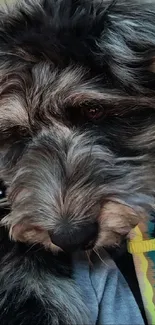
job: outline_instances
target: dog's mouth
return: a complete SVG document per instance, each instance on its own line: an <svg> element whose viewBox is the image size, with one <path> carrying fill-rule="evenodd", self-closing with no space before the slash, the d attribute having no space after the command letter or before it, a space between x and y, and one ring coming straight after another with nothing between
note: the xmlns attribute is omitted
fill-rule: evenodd
<svg viewBox="0 0 155 325"><path fill-rule="evenodd" d="M84 250L92 250L95 246L97 240L95 237L95 239L90 241L86 246L85 244Z"/></svg>
<svg viewBox="0 0 155 325"><path fill-rule="evenodd" d="M74 229L71 224L64 227L62 224L61 231L56 229L48 231L35 224L31 224L26 220L19 223L15 225L10 228L10 236L13 240L27 243L32 245L35 244L40 244L55 253L56 252L63 251L67 253L72 253L79 250L84 251L88 251L98 248L105 247L116 247L120 246L122 241L127 237L131 229L133 229L144 216L136 211L132 208L124 204L116 202L108 201L101 210L100 215L95 222L91 223L83 224L81 223L80 227ZM3 220L5 225L6 222L5 217Z"/></svg>
<svg viewBox="0 0 155 325"><path fill-rule="evenodd" d="M2 220L2 224L7 225L10 230L10 236L13 240L30 244L40 244L46 248L54 252L63 251L68 253L72 253L75 251L89 251L95 249L95 248L120 246L123 240L127 237L129 233L146 215L142 212L137 210L123 202L117 202L109 199L103 206L98 217L91 223L89 219L85 225L82 221L79 226L74 227L70 221L70 223L66 221L64 224L60 225L59 229L49 230L42 227L34 223L34 224L29 223L28 218L10 227L7 216ZM6 189L1 186L2 190L2 201L6 200L5 193Z"/></svg>

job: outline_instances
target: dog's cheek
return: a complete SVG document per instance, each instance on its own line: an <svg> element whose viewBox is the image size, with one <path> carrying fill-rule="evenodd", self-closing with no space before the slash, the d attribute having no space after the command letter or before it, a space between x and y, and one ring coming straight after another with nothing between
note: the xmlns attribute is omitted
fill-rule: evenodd
<svg viewBox="0 0 155 325"><path fill-rule="evenodd" d="M32 226L34 225L29 225L25 223L19 223L11 228L10 231L10 238L15 241L31 244L31 245L36 244L41 244L46 249L53 250L51 251L56 252L60 249L53 244L52 244L49 236L48 231L42 229L38 227Z"/></svg>
<svg viewBox="0 0 155 325"><path fill-rule="evenodd" d="M96 247L108 246L112 246L119 245L124 237L127 236L131 229L135 227L139 222L141 220L142 216L135 211L134 210L134 209L128 206L115 202L108 201L103 207L99 218L99 223L100 227L98 239L96 243Z"/></svg>
<svg viewBox="0 0 155 325"><path fill-rule="evenodd" d="M47 232L39 228L32 225L28 225L27 223L21 223L14 225L10 230L10 238L15 241L25 242L32 243L37 243L41 242L43 243L48 241L48 236Z"/></svg>

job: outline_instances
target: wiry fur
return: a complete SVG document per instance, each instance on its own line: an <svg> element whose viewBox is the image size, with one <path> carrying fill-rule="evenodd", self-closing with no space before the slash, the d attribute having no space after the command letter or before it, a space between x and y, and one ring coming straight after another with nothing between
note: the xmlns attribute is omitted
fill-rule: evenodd
<svg viewBox="0 0 155 325"><path fill-rule="evenodd" d="M26 0L0 14L0 174L7 187L7 194L11 207L11 212L1 221L9 230L10 237L19 243L12 243L8 238L8 234L2 227L1 236L0 305L0 320L3 325L89 324L87 313L73 280L71 272L71 261L67 261L62 252L55 257L54 252L60 248L54 243L60 238L65 247L72 246L77 248L88 247L90 242L97 247L119 244L122 237L146 215L154 208L155 184L155 95L154 87L155 81L154 67L155 47L155 1L112 1ZM99 107L104 113L101 120L91 120L87 114L88 108ZM42 246L29 248L19 241ZM88 236L95 224L95 228L94 239ZM52 252L44 251L43 245Z"/></svg>

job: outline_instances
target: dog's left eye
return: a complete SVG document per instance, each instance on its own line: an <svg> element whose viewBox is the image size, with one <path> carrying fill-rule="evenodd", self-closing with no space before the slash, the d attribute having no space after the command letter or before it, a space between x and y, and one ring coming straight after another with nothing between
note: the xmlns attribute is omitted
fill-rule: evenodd
<svg viewBox="0 0 155 325"><path fill-rule="evenodd" d="M6 189L3 183L2 182L1 180L0 183L0 203L2 199L3 200L6 196Z"/></svg>
<svg viewBox="0 0 155 325"><path fill-rule="evenodd" d="M104 115L104 111L102 107L101 108L97 107L93 108L95 107L89 107L91 108L86 107L88 108L85 108L83 114L84 112L84 114L89 120L94 121L100 120L103 116Z"/></svg>

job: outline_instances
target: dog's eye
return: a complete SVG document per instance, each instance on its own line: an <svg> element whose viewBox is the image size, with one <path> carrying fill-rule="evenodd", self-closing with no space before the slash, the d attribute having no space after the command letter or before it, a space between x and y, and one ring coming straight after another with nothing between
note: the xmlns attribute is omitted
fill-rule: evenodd
<svg viewBox="0 0 155 325"><path fill-rule="evenodd" d="M0 202L4 200L6 196L6 189L3 183L0 181Z"/></svg>
<svg viewBox="0 0 155 325"><path fill-rule="evenodd" d="M92 107L88 108L89 107L85 108L83 114L84 112L84 114L89 120L94 121L100 120L103 116L104 115L104 111L102 107Z"/></svg>

